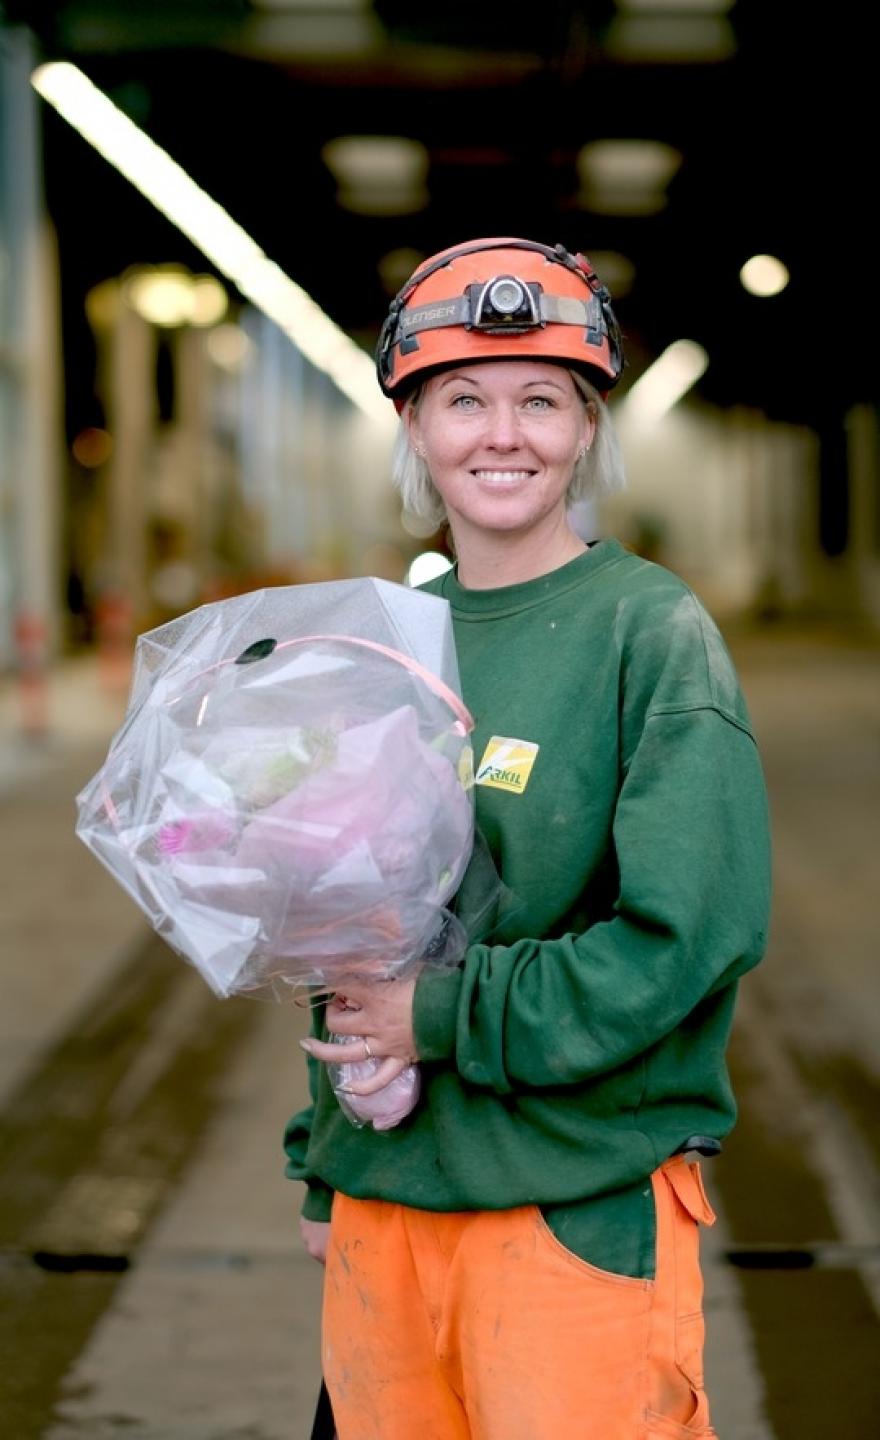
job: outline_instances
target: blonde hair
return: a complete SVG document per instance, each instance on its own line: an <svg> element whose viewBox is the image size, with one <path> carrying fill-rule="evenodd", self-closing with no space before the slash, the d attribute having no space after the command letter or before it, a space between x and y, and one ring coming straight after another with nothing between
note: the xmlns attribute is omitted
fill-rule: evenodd
<svg viewBox="0 0 880 1440"><path fill-rule="evenodd" d="M580 501L619 490L625 485L623 462L618 440L608 408L595 388L577 371L567 370L581 398L595 418L596 428L592 446L576 459L566 496L569 507ZM433 482L425 459L418 454L412 444L405 417L416 411L426 390L423 383L409 395L405 403L391 458L392 478L400 493L404 509L424 522L440 527L447 517L444 503Z"/></svg>

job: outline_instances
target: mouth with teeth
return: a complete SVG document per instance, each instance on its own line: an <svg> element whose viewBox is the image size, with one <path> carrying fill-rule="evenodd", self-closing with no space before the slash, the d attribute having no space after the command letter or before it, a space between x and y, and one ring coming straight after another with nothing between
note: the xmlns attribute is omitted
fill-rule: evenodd
<svg viewBox="0 0 880 1440"><path fill-rule="evenodd" d="M535 472L530 470L500 470L478 469L471 472L475 479L485 484L500 486L511 485L528 481Z"/></svg>

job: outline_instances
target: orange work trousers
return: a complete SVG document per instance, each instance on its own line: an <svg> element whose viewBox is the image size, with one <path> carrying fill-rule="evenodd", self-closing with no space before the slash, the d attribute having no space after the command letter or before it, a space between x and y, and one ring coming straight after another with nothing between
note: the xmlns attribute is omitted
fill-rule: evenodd
<svg viewBox="0 0 880 1440"><path fill-rule="evenodd" d="M335 1195L324 1289L323 1366L340 1440L691 1440L712 1437L702 1371L704 1329L697 1224L714 1222L697 1165L675 1156L652 1175L657 1221L656 1272L653 1280L626 1277L596 1268L561 1246L534 1205L496 1212L433 1213L385 1202Z"/></svg>

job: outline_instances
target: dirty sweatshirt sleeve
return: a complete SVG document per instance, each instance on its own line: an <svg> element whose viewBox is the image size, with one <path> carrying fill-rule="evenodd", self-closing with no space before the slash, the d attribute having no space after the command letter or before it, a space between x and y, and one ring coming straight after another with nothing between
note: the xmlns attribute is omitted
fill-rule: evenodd
<svg viewBox="0 0 880 1440"><path fill-rule="evenodd" d="M291 1118L285 1129L283 1145L287 1158L285 1173L287 1178L304 1182L307 1188L301 1212L303 1218L318 1221L330 1221L334 1191L320 1179L310 1167L307 1158L314 1117L321 1063L312 1057L307 1057L310 1103ZM311 1032L320 1038L323 1006L313 1007Z"/></svg>
<svg viewBox="0 0 880 1440"><path fill-rule="evenodd" d="M708 994L727 985L758 962L765 948L769 901L769 845L765 788L755 742L743 717L707 699L680 703L663 695L662 689L644 704L637 736L627 759L612 826L619 880L618 896L610 917L580 933L545 939L524 938L505 946L472 945L459 972L423 972L415 992L415 1033L420 1059L452 1062L465 1081L503 1095L522 1089L581 1085L644 1054L682 1023Z"/></svg>

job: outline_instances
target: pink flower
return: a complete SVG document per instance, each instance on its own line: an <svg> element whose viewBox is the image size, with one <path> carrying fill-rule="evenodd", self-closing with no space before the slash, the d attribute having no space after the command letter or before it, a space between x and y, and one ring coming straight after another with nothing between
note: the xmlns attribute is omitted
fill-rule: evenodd
<svg viewBox="0 0 880 1440"><path fill-rule="evenodd" d="M206 808L160 827L157 844L174 901L180 897L228 916L243 915L260 920L260 966L311 982L356 959L359 971L395 966L418 955L438 924L438 912L456 889L470 852L473 809L452 762L422 741L415 709L407 704L385 716L341 731L333 763L307 776L278 799L253 814L239 810L240 830L217 808Z"/></svg>
<svg viewBox="0 0 880 1440"><path fill-rule="evenodd" d="M184 854L216 849L228 843L236 832L232 821L220 811L206 812L161 825L156 842L162 855Z"/></svg>

